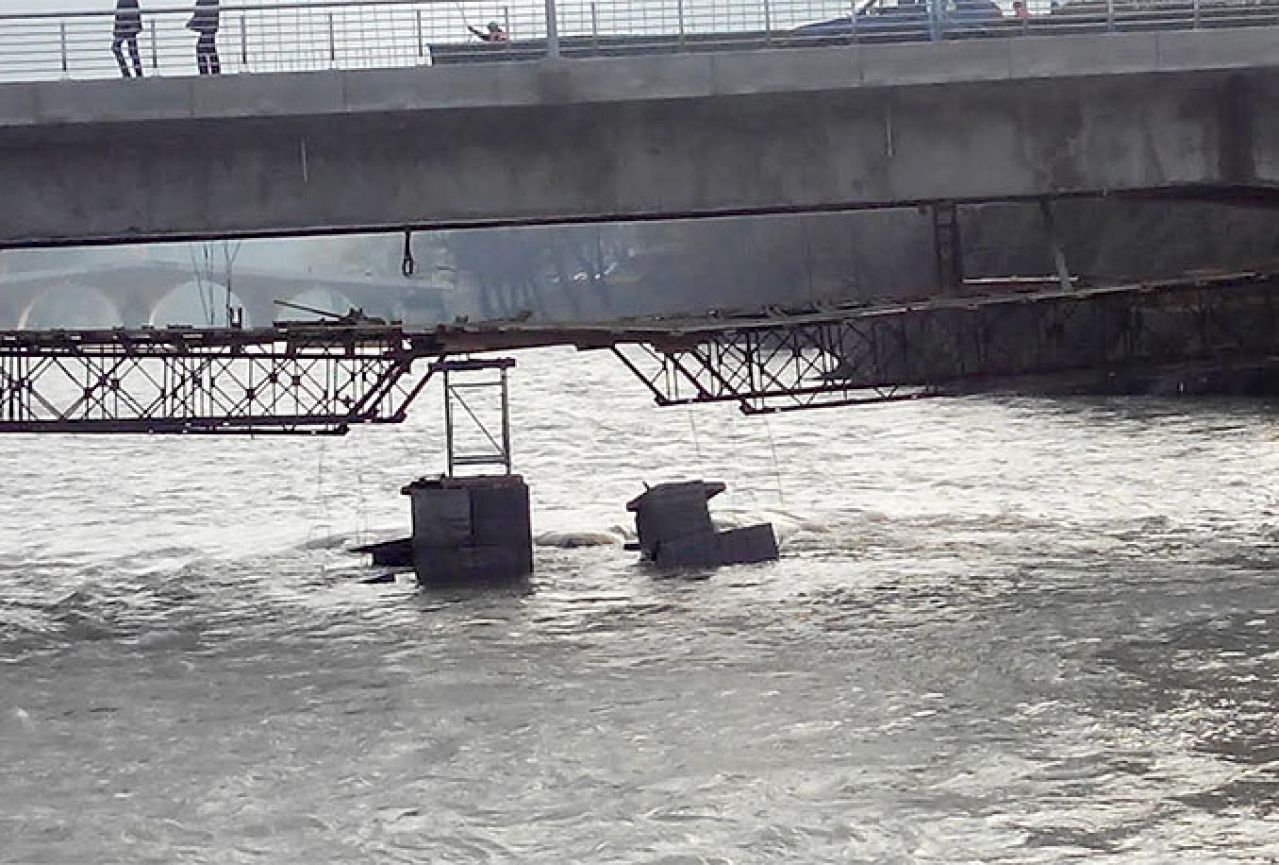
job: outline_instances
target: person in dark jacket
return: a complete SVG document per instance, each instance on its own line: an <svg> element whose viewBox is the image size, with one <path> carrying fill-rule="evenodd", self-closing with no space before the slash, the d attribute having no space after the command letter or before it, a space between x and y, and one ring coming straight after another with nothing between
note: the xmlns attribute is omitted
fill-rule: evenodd
<svg viewBox="0 0 1279 865"><path fill-rule="evenodd" d="M216 36L219 29L220 9L218 0L196 0L193 14L186 26L198 34L196 49L197 67L201 75L217 75L221 73L220 59L216 48Z"/></svg>
<svg viewBox="0 0 1279 865"><path fill-rule="evenodd" d="M140 78L143 74L137 38L143 28L138 0L117 0L113 31L112 51L119 65L123 78L131 77L123 49L127 45L132 65L133 75Z"/></svg>
<svg viewBox="0 0 1279 865"><path fill-rule="evenodd" d="M497 21L490 21L487 26L487 30L481 30L472 26L467 25L470 32L482 41L490 43L504 43L508 41L508 36L501 26Z"/></svg>

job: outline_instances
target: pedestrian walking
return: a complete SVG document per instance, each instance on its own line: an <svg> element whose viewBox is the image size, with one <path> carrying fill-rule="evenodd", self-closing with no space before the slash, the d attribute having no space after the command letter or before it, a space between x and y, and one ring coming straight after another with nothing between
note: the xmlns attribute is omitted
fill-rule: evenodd
<svg viewBox="0 0 1279 865"><path fill-rule="evenodd" d="M185 27L198 33L196 48L197 67L200 75L217 75L221 73L220 59L217 51L216 40L220 22L220 13L219 0L196 0L193 14Z"/></svg>
<svg viewBox="0 0 1279 865"><path fill-rule="evenodd" d="M143 74L138 43L138 36L143 30L139 0L117 0L113 31L112 51L118 63L123 78L131 78L130 69L123 50L127 46L132 68L133 77L141 78Z"/></svg>

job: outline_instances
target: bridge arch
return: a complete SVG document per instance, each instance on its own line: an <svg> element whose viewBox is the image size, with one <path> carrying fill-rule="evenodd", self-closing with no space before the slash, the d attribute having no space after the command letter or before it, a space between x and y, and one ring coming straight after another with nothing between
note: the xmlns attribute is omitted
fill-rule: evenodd
<svg viewBox="0 0 1279 865"><path fill-rule="evenodd" d="M21 310L18 304L0 295L0 329L11 329L17 327L21 316Z"/></svg>
<svg viewBox="0 0 1279 865"><path fill-rule="evenodd" d="M75 329L110 328L124 325L121 310L109 295L96 287L64 284L50 287L32 296L22 308L17 316L16 328L21 329L37 328L52 329Z"/></svg>
<svg viewBox="0 0 1279 865"><path fill-rule="evenodd" d="M224 326L226 322L225 308L227 301L226 287L216 281L191 279L176 285L158 298L147 312L145 320L147 324L158 327L170 324L188 324L196 326ZM244 326L262 326L270 323L261 320L262 312L233 289L230 296L231 305L244 309Z"/></svg>

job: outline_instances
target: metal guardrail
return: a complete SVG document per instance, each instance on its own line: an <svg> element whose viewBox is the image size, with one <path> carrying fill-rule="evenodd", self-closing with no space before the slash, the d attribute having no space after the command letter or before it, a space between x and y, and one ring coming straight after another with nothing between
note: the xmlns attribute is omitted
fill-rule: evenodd
<svg viewBox="0 0 1279 865"><path fill-rule="evenodd" d="M531 59L547 55L600 56L742 48L929 41L1066 34L1279 26L1279 0L1072 0L935 0L895 4L895 0L358 0L250 2L222 5L216 42L216 70L222 74L400 67L456 62ZM0 82L117 77L140 69L143 76L196 75L198 34L189 29L192 6L143 7L135 61L130 41L119 44L119 61L113 51L116 14L109 0L98 0L105 10L0 14ZM205 72L214 63L205 48Z"/></svg>

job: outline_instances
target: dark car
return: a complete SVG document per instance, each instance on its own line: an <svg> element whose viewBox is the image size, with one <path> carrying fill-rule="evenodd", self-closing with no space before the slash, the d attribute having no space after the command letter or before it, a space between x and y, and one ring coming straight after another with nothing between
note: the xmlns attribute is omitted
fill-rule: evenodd
<svg viewBox="0 0 1279 865"><path fill-rule="evenodd" d="M800 26L790 32L790 45L813 45L856 42L897 42L920 41L965 35L982 35L999 30L1004 23L1002 11L992 0L946 0L935 21L926 2L900 2L892 6L873 3L862 7L856 14Z"/></svg>

